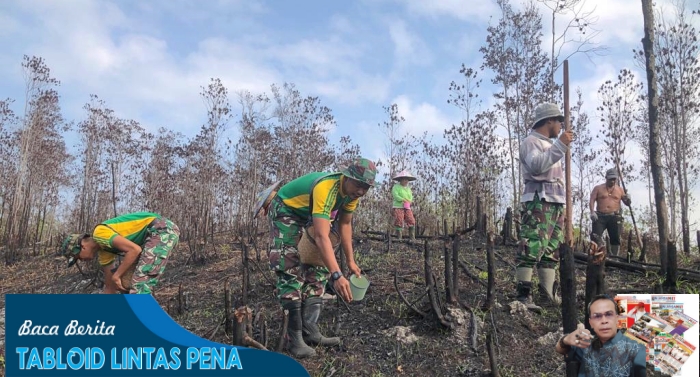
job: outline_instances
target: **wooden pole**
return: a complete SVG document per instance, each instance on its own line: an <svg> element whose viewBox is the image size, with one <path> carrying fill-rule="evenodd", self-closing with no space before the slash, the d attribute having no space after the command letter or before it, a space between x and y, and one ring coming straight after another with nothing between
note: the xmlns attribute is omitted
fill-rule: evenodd
<svg viewBox="0 0 700 377"><path fill-rule="evenodd" d="M560 245L560 270L562 305L562 318L564 333L570 333L577 329L577 320L578 314L576 304L576 288L574 259L572 247L573 232L572 223L572 217L571 168L571 154L568 150L565 157L566 199L565 242ZM570 131L569 85L568 60L565 60L563 66L564 113L566 130ZM569 360L566 364L566 377L574 377L578 375L579 363L573 360Z"/></svg>

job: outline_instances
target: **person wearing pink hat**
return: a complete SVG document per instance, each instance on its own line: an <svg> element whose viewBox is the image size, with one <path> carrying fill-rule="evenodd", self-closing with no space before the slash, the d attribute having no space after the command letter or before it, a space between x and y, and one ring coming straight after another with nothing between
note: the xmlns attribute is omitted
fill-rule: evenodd
<svg viewBox="0 0 700 377"><path fill-rule="evenodd" d="M397 181L392 188L392 194L393 198L392 211L394 219L394 223L396 234L400 241L402 237L404 225L408 226L409 236L410 240L415 240L415 227L416 221L411 206L413 199L412 191L408 183L417 179L407 170L403 170L391 179Z"/></svg>

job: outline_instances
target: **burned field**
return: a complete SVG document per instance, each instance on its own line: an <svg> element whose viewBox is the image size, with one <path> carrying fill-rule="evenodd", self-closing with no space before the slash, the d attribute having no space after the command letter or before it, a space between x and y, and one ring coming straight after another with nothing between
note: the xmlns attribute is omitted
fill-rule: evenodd
<svg viewBox="0 0 700 377"><path fill-rule="evenodd" d="M493 274L489 279L488 242L484 235L473 233L458 238L419 239L416 243L379 241L376 236L355 235L356 259L371 283L364 300L346 305L336 300L327 300L319 324L326 335L340 336L343 340L342 346L326 349L318 347L316 357L299 361L313 376L490 376L493 369L501 376L559 376L564 374L564 361L552 348L562 332L561 308L551 307L538 314L528 311L514 299L515 245L502 245L496 237L492 257ZM160 305L178 323L198 336L227 344L236 343L278 351L284 323L284 315L274 295L273 275L268 268L266 251L221 239L193 253L187 244L179 245L154 296ZM0 268L0 293L100 293L101 278L96 265L79 262L79 269L66 269L64 260L49 255L29 257L21 263ZM611 264L606 269L606 282L609 293L631 292L651 293L650 288L659 282L658 269L641 265L635 272ZM575 268L579 321L583 320L586 262L578 259ZM686 280L681 276L680 293L697 293L700 284L689 275ZM683 258L679 266L697 269L697 261ZM452 262L454 253L458 256L456 265ZM488 287L490 279L493 287L490 295Z"/></svg>

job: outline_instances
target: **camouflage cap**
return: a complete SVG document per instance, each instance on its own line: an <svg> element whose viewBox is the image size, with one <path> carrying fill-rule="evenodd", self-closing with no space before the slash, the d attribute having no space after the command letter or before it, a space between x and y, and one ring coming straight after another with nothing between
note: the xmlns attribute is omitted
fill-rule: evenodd
<svg viewBox="0 0 700 377"><path fill-rule="evenodd" d="M374 185L375 179L377 173L377 169L375 163L368 159L362 158L358 158L351 164L346 168L342 170L342 174L348 177L372 186Z"/></svg>
<svg viewBox="0 0 700 377"><path fill-rule="evenodd" d="M86 234L71 234L66 237L61 245L59 250L59 254L67 258L68 258L68 267L73 266L77 261L77 256L81 250L81 241L86 237L90 235Z"/></svg>

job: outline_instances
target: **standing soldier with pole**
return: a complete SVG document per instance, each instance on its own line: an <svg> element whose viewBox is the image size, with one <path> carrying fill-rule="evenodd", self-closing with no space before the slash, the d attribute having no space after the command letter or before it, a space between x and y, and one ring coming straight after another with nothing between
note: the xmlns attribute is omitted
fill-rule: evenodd
<svg viewBox="0 0 700 377"><path fill-rule="evenodd" d="M531 294L532 286L531 280L533 267L537 264L540 284L539 295L543 302L555 303L554 283L556 276L555 268L558 262L558 249L563 240L565 191L564 176L561 160L569 149L569 145L573 139L573 133L569 131L561 132L564 117L557 105L552 103L544 103L537 106L531 132L520 145L520 159L524 182L524 189L521 201L521 218L522 223L520 231L516 273L517 285L517 299L526 305L531 310L538 311L542 308L533 303Z"/></svg>

